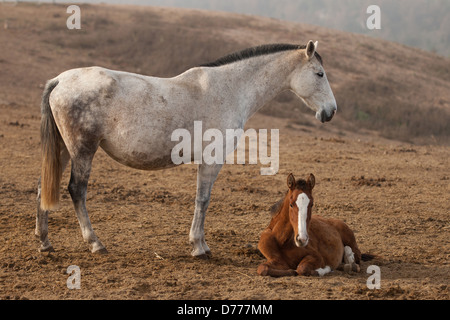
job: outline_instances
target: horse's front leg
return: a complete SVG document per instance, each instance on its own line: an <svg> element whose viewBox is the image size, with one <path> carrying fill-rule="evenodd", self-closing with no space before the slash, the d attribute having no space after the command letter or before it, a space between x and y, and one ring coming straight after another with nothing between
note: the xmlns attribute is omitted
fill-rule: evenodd
<svg viewBox="0 0 450 320"><path fill-rule="evenodd" d="M198 168L197 179L197 189L195 207L194 215L190 231L189 238L190 242L193 247L192 255L195 257L201 257L203 258L211 254L211 252L205 241L204 226L205 216L210 200L211 191L214 183L222 167L222 164L214 164L212 165L200 164Z"/></svg>
<svg viewBox="0 0 450 320"><path fill-rule="evenodd" d="M261 235L259 243L258 248L262 254L266 257L268 261L259 265L257 272L259 275L264 276L282 277L283 276L296 276L296 271L290 268L284 257L280 248L276 240L273 236L271 231L267 229Z"/></svg>
<svg viewBox="0 0 450 320"><path fill-rule="evenodd" d="M330 266L324 266L324 262L322 257L318 255L306 255L301 261L298 266L296 271L298 275L309 276L322 276L332 271Z"/></svg>

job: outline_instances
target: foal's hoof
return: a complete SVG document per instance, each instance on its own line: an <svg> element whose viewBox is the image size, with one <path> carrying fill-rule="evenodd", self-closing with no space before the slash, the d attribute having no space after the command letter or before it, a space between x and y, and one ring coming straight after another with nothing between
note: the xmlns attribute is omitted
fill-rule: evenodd
<svg viewBox="0 0 450 320"><path fill-rule="evenodd" d="M257 273L261 276L267 276L269 272L269 267L266 265L265 264L261 264L261 266L260 264L257 270Z"/></svg>
<svg viewBox="0 0 450 320"><path fill-rule="evenodd" d="M348 274L350 274L352 270L352 266L349 264L345 264L343 267L343 271Z"/></svg>
<svg viewBox="0 0 450 320"><path fill-rule="evenodd" d="M360 272L360 266L358 264L354 263L350 264L345 264L343 267L344 272L348 273L349 275L352 271L358 273Z"/></svg>

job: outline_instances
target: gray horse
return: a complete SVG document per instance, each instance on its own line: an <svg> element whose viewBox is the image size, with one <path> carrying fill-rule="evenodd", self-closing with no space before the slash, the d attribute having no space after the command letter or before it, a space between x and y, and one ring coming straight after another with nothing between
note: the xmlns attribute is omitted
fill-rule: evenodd
<svg viewBox="0 0 450 320"><path fill-rule="evenodd" d="M291 90L304 101L307 106L316 112L316 118L322 122L331 120L338 108L324 70L321 58L316 51L317 43L310 41L306 46L278 44L260 46L229 55L209 64L193 68L173 78L158 78L94 67L69 70L48 81L43 94L41 129L42 153L43 158L40 182L38 188L38 206L35 232L41 241L40 251L54 250L48 238L48 211L58 209L61 175L71 159L71 175L68 188L73 202L84 240L88 243L92 252L107 252L94 232L86 208L86 193L93 158L99 146L110 156L120 163L136 169L155 170L175 167L170 154L176 143L170 139L174 130L182 128L193 134L195 121L201 121L204 129L214 128L225 134L227 129L242 130L248 119L258 110L282 91ZM209 204L211 190L223 163L203 164L198 166L195 208L189 239L193 247L192 255L203 257L211 252L205 241L204 230L205 213Z"/></svg>

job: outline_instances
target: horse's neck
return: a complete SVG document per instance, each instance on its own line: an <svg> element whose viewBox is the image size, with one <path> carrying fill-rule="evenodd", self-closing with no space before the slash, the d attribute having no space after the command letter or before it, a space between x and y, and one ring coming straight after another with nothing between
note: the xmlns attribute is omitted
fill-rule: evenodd
<svg viewBox="0 0 450 320"><path fill-rule="evenodd" d="M269 227L273 230L278 243L283 244L285 243L293 237L294 231L290 222L289 217L289 200L288 196L286 196L279 213L273 218Z"/></svg>
<svg viewBox="0 0 450 320"><path fill-rule="evenodd" d="M277 95L283 91L288 90L290 86L289 77L298 63L298 55L294 52L289 51L278 53L254 57L227 65L219 71L221 77L225 78L231 85L229 88L230 94L235 96L235 104L227 107L236 108L235 113L241 115L244 124L248 119L268 102L272 100Z"/></svg>

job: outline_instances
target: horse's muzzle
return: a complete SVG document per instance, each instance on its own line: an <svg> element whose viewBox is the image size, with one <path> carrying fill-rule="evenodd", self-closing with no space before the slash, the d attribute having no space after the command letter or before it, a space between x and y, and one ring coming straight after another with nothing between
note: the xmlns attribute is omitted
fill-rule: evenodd
<svg viewBox="0 0 450 320"><path fill-rule="evenodd" d="M319 114L319 111L316 115L316 118L323 123L331 121L334 116L336 113L336 109L333 109L329 115L326 111L327 110L322 110Z"/></svg>

